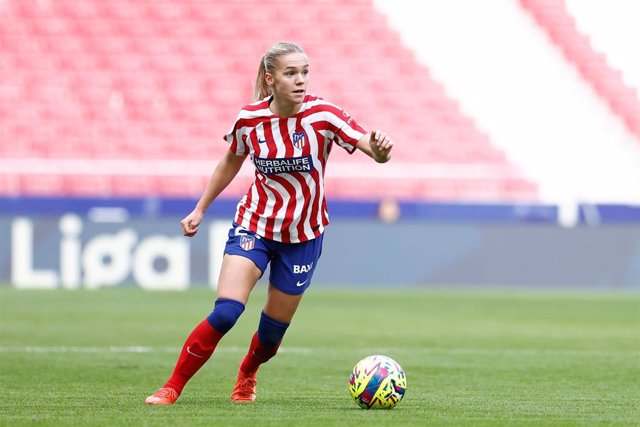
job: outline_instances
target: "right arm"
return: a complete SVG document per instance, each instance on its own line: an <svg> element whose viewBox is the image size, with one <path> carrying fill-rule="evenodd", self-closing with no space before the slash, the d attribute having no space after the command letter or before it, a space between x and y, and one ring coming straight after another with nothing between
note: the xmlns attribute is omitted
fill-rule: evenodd
<svg viewBox="0 0 640 427"><path fill-rule="evenodd" d="M180 221L184 235L191 237L195 235L207 209L220 193L225 189L238 173L247 155L239 156L228 150L225 155L217 165L208 182L207 186L193 211Z"/></svg>

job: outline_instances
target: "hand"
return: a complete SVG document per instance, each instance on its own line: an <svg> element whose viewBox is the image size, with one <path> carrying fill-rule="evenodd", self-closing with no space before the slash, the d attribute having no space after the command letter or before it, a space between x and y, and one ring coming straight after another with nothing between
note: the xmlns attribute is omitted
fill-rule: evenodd
<svg viewBox="0 0 640 427"><path fill-rule="evenodd" d="M180 221L183 231L184 236L192 237L198 232L198 227L201 223L204 215L203 212L199 211L198 209L194 209L190 214Z"/></svg>
<svg viewBox="0 0 640 427"><path fill-rule="evenodd" d="M380 130L371 131L369 142L372 151L377 162L384 163L390 159L390 153L393 146L393 142L389 136L384 132Z"/></svg>

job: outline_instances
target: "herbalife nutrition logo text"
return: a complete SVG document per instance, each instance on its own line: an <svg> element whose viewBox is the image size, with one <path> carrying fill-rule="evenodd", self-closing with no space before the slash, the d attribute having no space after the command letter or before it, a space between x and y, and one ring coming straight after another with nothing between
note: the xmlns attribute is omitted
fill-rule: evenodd
<svg viewBox="0 0 640 427"><path fill-rule="evenodd" d="M300 157L287 158L279 159L269 159L254 157L253 161L256 167L262 174L266 175L282 173L301 172L309 172L315 170L311 157L311 155Z"/></svg>

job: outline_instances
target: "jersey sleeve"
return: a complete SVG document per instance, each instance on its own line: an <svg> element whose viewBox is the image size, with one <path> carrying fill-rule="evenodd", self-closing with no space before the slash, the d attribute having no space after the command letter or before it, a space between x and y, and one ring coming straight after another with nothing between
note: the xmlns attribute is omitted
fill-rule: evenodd
<svg viewBox="0 0 640 427"><path fill-rule="evenodd" d="M351 154L356 150L357 143L366 132L366 131L353 117L342 108L336 107L334 114L332 114L332 123L335 127L335 137L334 141L341 147Z"/></svg>
<svg viewBox="0 0 640 427"><path fill-rule="evenodd" d="M246 141L247 140L246 129L248 128L243 125L242 113L240 113L237 118L235 122L231 128L224 137L224 138L230 146L230 149L235 155L242 156L250 152Z"/></svg>

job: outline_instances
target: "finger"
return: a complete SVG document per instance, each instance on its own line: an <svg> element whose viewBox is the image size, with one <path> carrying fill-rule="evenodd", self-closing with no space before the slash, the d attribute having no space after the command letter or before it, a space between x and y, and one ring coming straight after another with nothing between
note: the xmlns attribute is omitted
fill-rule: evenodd
<svg viewBox="0 0 640 427"><path fill-rule="evenodd" d="M381 136L381 131L379 130L373 130L371 133L371 140L377 145L379 144L379 140Z"/></svg>
<svg viewBox="0 0 640 427"><path fill-rule="evenodd" d="M379 139L379 143L378 146L381 147L385 146L390 140L389 136L384 132L381 132Z"/></svg>
<svg viewBox="0 0 640 427"><path fill-rule="evenodd" d="M185 235L183 236L191 237L195 235L198 231L197 228L196 228L189 230L185 230L183 234Z"/></svg>
<svg viewBox="0 0 640 427"><path fill-rule="evenodd" d="M389 138L387 138L381 146L380 148L384 150L390 150L393 146L393 141Z"/></svg>
<svg viewBox="0 0 640 427"><path fill-rule="evenodd" d="M384 133L382 133L379 140L377 145L378 147L378 148L382 149L387 145L390 140L390 138Z"/></svg>
<svg viewBox="0 0 640 427"><path fill-rule="evenodd" d="M195 229L192 224L192 220L182 220L180 223L182 227L184 236L187 236L194 233Z"/></svg>

